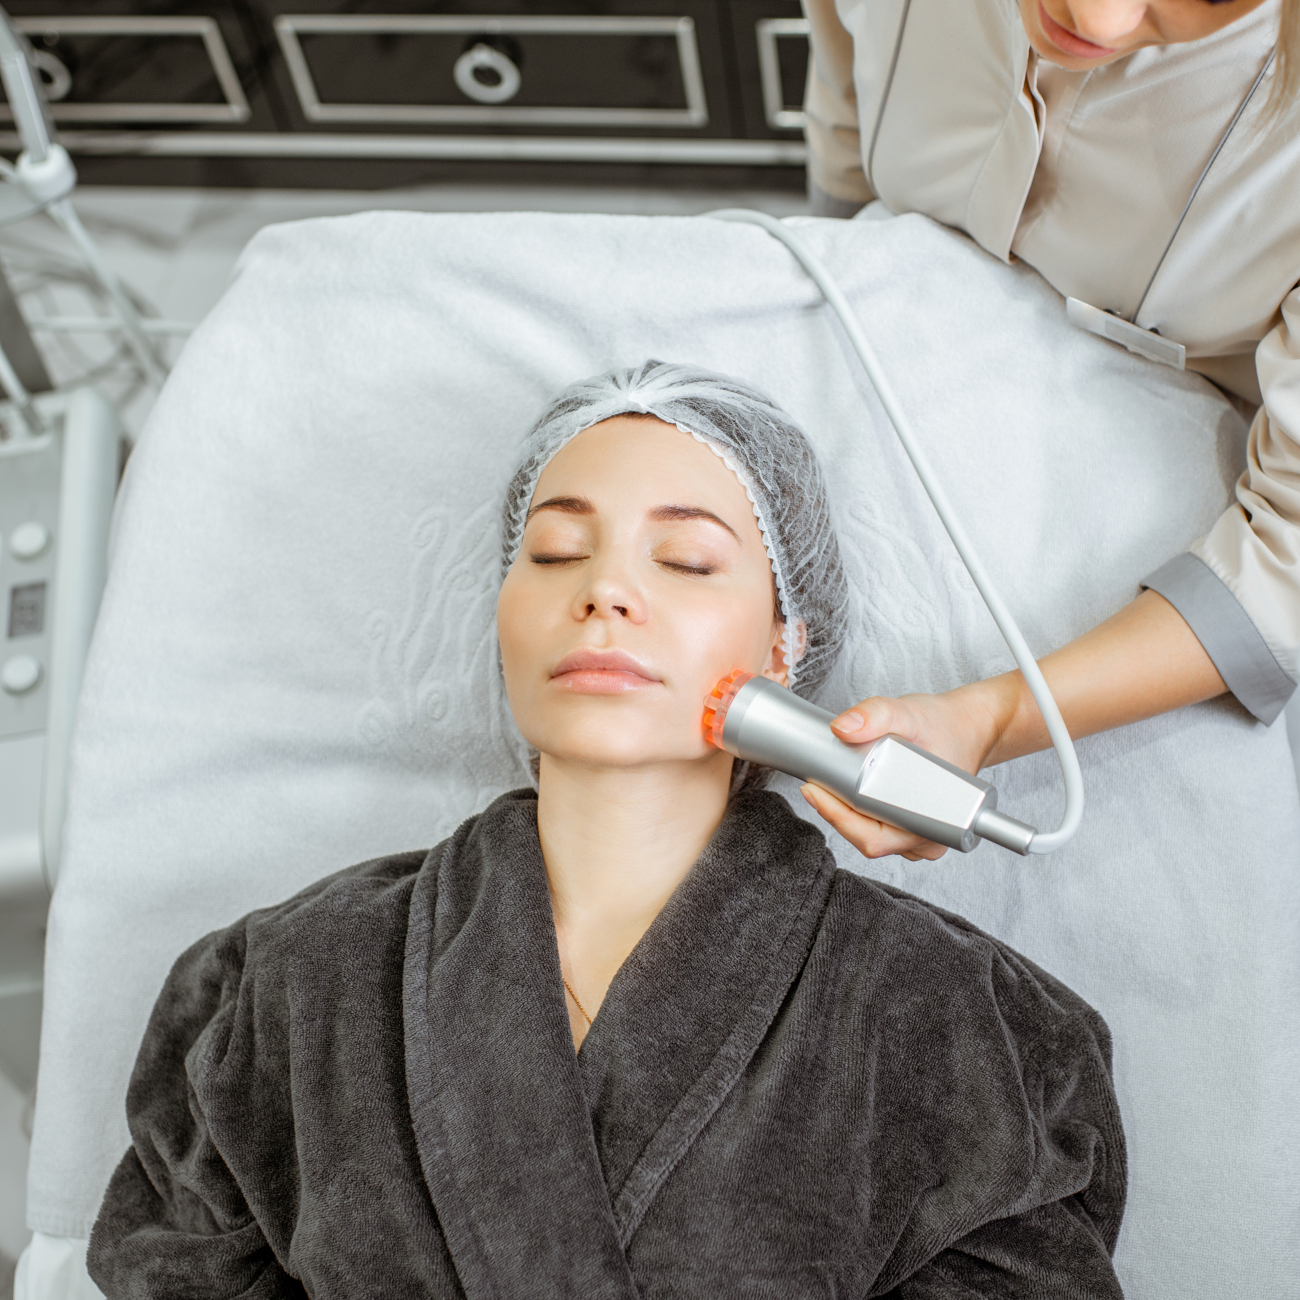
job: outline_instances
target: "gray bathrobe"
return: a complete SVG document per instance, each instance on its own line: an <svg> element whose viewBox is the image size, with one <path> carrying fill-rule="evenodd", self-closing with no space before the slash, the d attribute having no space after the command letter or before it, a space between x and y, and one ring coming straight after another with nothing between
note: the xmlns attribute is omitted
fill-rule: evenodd
<svg viewBox="0 0 1300 1300"><path fill-rule="evenodd" d="M1111 1261L1125 1195L1125 1152L1103 1020L1062 984L960 918L837 867L821 835L770 792L738 796L703 855L619 971L579 1053L573 1051L531 790L501 797L435 849L357 865L199 941L173 967L144 1038L127 1099L132 1144L112 1178L90 1243L89 1273L109 1297L208 1298L633 1300L637 1297L893 1297L900 1300L1119 1296Z"/></svg>

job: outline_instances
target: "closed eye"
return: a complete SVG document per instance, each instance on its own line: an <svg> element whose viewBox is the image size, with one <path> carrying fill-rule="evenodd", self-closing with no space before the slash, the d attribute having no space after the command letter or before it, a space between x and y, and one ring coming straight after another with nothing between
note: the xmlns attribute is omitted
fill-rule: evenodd
<svg viewBox="0 0 1300 1300"><path fill-rule="evenodd" d="M695 575L706 576L716 572L716 566L695 566L669 561L658 561L662 566L673 571Z"/></svg>
<svg viewBox="0 0 1300 1300"><path fill-rule="evenodd" d="M584 554L532 553L529 558L532 563L540 565L562 565L577 562L590 557Z"/></svg>

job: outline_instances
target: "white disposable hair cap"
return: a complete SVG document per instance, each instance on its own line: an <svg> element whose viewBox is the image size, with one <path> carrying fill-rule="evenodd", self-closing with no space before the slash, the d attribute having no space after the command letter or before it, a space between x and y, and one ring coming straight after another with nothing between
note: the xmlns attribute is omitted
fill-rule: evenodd
<svg viewBox="0 0 1300 1300"><path fill-rule="evenodd" d="M623 413L649 414L678 427L717 454L739 480L752 506L772 567L783 626L783 648L790 688L809 696L826 677L842 645L846 627L848 595L822 470L806 437L790 417L766 395L742 381L694 367L653 361L632 368L613 370L573 385L556 398L529 434L506 494L503 535L503 572L513 564L520 546L528 510L542 470L566 443L586 429Z"/></svg>

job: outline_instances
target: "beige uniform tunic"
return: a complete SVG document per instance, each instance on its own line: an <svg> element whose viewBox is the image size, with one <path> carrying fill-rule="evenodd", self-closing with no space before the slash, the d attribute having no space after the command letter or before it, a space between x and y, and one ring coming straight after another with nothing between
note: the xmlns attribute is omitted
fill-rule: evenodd
<svg viewBox="0 0 1300 1300"><path fill-rule="evenodd" d="M813 210L845 216L876 196L896 212L917 211L966 232L997 258L1026 260L1060 292L1129 318L1186 346L1188 365L1259 408L1250 432L1247 467L1236 486L1236 500L1206 537L1145 580L1187 619L1234 695L1258 718L1271 723L1300 679L1300 118L1292 105L1281 123L1266 120L1272 67L1250 94L1276 43L1279 3L1273 0L1208 39L1144 51L1091 71L1067 71L1042 62L1030 48L1015 0L803 0L811 24L812 54L806 104ZM1234 116L1247 99L1244 112L1205 173Z"/></svg>

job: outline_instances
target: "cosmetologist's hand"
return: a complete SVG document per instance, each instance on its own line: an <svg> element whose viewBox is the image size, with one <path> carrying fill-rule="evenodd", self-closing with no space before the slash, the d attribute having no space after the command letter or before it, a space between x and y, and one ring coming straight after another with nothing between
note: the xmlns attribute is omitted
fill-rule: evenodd
<svg viewBox="0 0 1300 1300"><path fill-rule="evenodd" d="M1071 736L1077 739L1220 695L1228 688L1204 648L1175 608L1155 592L1148 589L1106 621L1039 662ZM888 733L897 734L970 773L1049 747L1050 741L1043 718L1020 672L1013 671L938 695L915 694L895 699L873 696L837 717L832 728L847 743L866 743ZM818 813L868 858L898 853L910 860L936 860L946 848L868 818L817 786L805 784L801 792Z"/></svg>
<svg viewBox="0 0 1300 1300"><path fill-rule="evenodd" d="M836 735L847 743L866 743L892 732L972 774L980 770L994 746L1001 728L994 712L983 704L976 692L960 688L942 695L913 694L899 698L871 697L841 714L831 725ZM897 853L912 861L937 859L947 852L947 847L887 825L860 812L819 786L807 783L800 789L806 800L830 825L869 859Z"/></svg>

